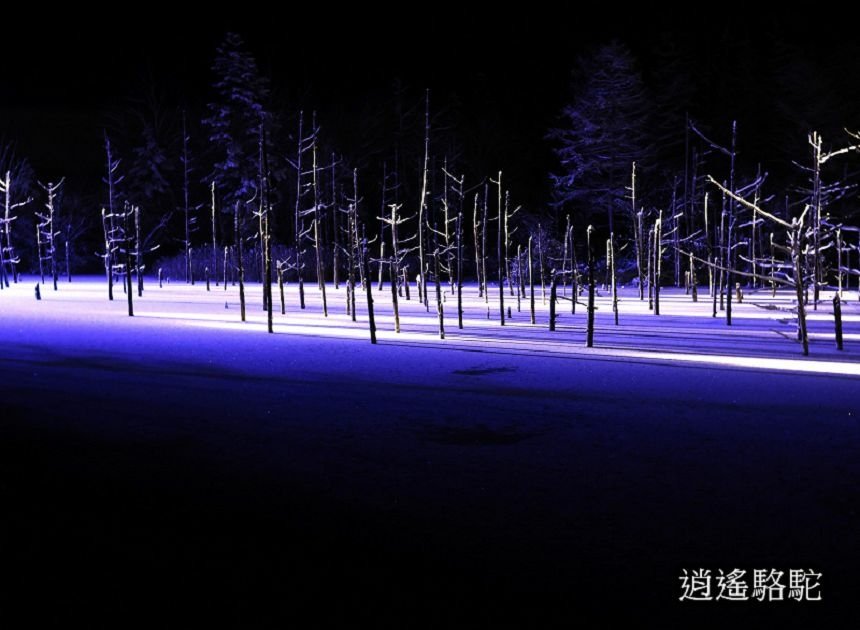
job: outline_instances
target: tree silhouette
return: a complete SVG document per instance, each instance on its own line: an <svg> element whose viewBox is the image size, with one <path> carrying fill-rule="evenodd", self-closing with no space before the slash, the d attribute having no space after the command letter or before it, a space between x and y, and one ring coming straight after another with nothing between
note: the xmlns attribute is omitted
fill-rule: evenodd
<svg viewBox="0 0 860 630"><path fill-rule="evenodd" d="M561 110L559 126L548 132L561 168L557 174L552 176L555 204L576 217L579 224L590 222L607 226L609 232L618 231L613 225L618 211L629 207L627 187L631 163L646 164L651 108L632 54L622 43L613 41L580 60L573 74L573 101ZM606 217L605 223L597 218L602 211Z"/></svg>
<svg viewBox="0 0 860 630"><path fill-rule="evenodd" d="M240 36L229 32L217 49L216 57L212 67L216 79L213 85L217 98L206 106L210 114L202 121L209 131L209 139L215 152L213 170L208 181L214 181L220 194L223 208L231 209L235 203L251 197L256 189L260 173L258 141L261 121L270 117L265 116L270 92L268 79L260 75L253 55L246 50Z"/></svg>

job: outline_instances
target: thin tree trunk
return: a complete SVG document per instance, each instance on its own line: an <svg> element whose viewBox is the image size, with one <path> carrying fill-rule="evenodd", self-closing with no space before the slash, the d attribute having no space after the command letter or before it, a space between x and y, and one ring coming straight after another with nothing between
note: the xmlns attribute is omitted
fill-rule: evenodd
<svg viewBox="0 0 860 630"><path fill-rule="evenodd" d="M136 272L138 297L142 297L144 287L143 272L142 249L140 227L140 210L139 206L134 206L135 218L135 242Z"/></svg>
<svg viewBox="0 0 860 630"><path fill-rule="evenodd" d="M224 291L227 292L228 278L228 263L229 247L225 245L224 249L223 266L223 283Z"/></svg>
<svg viewBox="0 0 860 630"><path fill-rule="evenodd" d="M528 264L529 276L530 298L530 322L533 326L536 322L535 313L535 288L533 274L532 249L532 237L530 236L528 243Z"/></svg>
<svg viewBox="0 0 860 630"><path fill-rule="evenodd" d="M483 280L483 293L489 320L489 295L488 276L486 267L487 247L488 215L488 184L485 183L484 190L483 217L483 221L481 257L481 276Z"/></svg>
<svg viewBox="0 0 860 630"><path fill-rule="evenodd" d="M542 248L542 236L543 234L540 222L538 224L538 239L537 243L538 249L539 269L542 297L542 301L545 305L546 301L545 272Z"/></svg>
<svg viewBox="0 0 860 630"><path fill-rule="evenodd" d="M589 226L587 230L588 277L588 302L587 325L587 333L586 344L588 348L593 347L594 327L595 293L595 280L594 267L595 265L592 238L593 227Z"/></svg>
<svg viewBox="0 0 860 630"><path fill-rule="evenodd" d="M128 316L134 316L132 286L132 269L131 242L129 237L130 231L128 218L131 211L126 207L124 214L124 242L126 253L126 290L128 305Z"/></svg>
<svg viewBox="0 0 860 630"><path fill-rule="evenodd" d="M283 270L279 262L277 265L277 271L279 291L280 296L281 312L282 315L285 315L285 298L284 291L283 274Z"/></svg>
<svg viewBox="0 0 860 630"><path fill-rule="evenodd" d="M481 270L481 257L480 248L479 225L479 220L478 216L479 212L479 196L477 192L475 195L473 213L473 226L475 250L475 260L476 274L479 292L479 298L483 296L483 288Z"/></svg>
<svg viewBox="0 0 860 630"><path fill-rule="evenodd" d="M505 326L504 297L504 267L506 258L503 254L502 248L504 227L503 224L503 213L501 179L502 173L500 170L498 182L496 182L498 189L498 219L497 242L498 275L499 291L499 299L500 325Z"/></svg>
<svg viewBox="0 0 860 630"><path fill-rule="evenodd" d="M380 241L380 255L378 265L378 291L382 292L383 288L383 263L385 252L385 245L384 241Z"/></svg>
<svg viewBox="0 0 860 630"><path fill-rule="evenodd" d="M803 355L808 357L809 349L807 327L804 299L804 284L802 272L802 249L801 245L802 223L796 221L796 226L794 231L793 248L794 270L796 291L798 318L798 331L803 350Z"/></svg>
<svg viewBox="0 0 860 630"><path fill-rule="evenodd" d="M418 220L419 262L419 280L420 284L419 293L419 299L423 301L425 307L429 312L429 302L427 296L426 271L424 233L425 213L427 197L429 155L430 129L429 106L429 90L427 90L425 104L425 134L424 143L425 147L422 174L421 197L419 205Z"/></svg>
<svg viewBox="0 0 860 630"><path fill-rule="evenodd" d="M463 315L462 292L463 259L462 234L462 225L463 215L461 211L457 218L456 249L457 255L456 278L457 301L458 321L458 328L463 330Z"/></svg>
<svg viewBox="0 0 860 630"><path fill-rule="evenodd" d="M517 278L518 282L517 299L517 313L521 312L521 297L523 292L522 288L523 284L522 261L522 250L521 245L518 245L517 252L517 261L518 267Z"/></svg>
<svg viewBox="0 0 860 630"><path fill-rule="evenodd" d="M372 281L369 273L368 258L368 252L366 244L361 248L363 249L362 258L362 266L364 269L364 284L367 296L368 312L368 319L371 342L373 344L377 343L372 292ZM353 292L353 317L354 315L354 290Z"/></svg>
<svg viewBox="0 0 860 630"><path fill-rule="evenodd" d="M692 300L694 303L698 301L698 297L697 278L695 265L692 253L689 258L689 262L690 270L689 269Z"/></svg>
<svg viewBox="0 0 860 630"><path fill-rule="evenodd" d="M242 323L246 321L246 312L244 282L244 261L243 240L240 228L240 201L236 201L234 211L234 230L237 249L239 285L240 309L240 315Z"/></svg>
<svg viewBox="0 0 860 630"><path fill-rule="evenodd" d="M113 289L111 261L112 260L111 249L111 238L108 231L108 227L105 210L103 207L101 211L103 228L105 237L105 257L104 255L105 264L106 278L108 286L108 297L111 302L113 299Z"/></svg>
<svg viewBox="0 0 860 630"><path fill-rule="evenodd" d="M842 322L840 298L838 294L833 297L833 302L835 325L835 337L838 350L843 351L843 335Z"/></svg>
<svg viewBox="0 0 860 630"><path fill-rule="evenodd" d="M389 265L391 288L393 312L395 323L395 333L401 333L400 325L399 308L395 264L395 259L392 257Z"/></svg>
<svg viewBox="0 0 860 630"><path fill-rule="evenodd" d="M211 220L212 242L212 273L215 278L216 286L218 286L217 259L217 249L216 213L215 190L215 183L214 180L211 184Z"/></svg>
<svg viewBox="0 0 860 630"><path fill-rule="evenodd" d="M662 264L662 210L658 214L657 222L655 225L655 244L654 251L655 255L654 272L654 297L655 315L660 315L660 292Z"/></svg>
<svg viewBox="0 0 860 630"><path fill-rule="evenodd" d="M614 249L614 234L610 234L608 242L609 259L612 301L613 306L614 322L616 326L619 324L618 301L616 271Z"/></svg>
<svg viewBox="0 0 860 630"><path fill-rule="evenodd" d="M436 295L438 320L440 339L445 339L444 320L444 309L442 299L440 276L439 253L437 248L434 252L434 275Z"/></svg>

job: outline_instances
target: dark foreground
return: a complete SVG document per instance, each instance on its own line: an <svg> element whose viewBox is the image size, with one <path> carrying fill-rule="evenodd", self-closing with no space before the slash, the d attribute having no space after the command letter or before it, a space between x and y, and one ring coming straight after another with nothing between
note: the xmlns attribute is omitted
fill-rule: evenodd
<svg viewBox="0 0 860 630"><path fill-rule="evenodd" d="M126 328L104 329L92 340L83 323L68 325L61 341L47 335L51 322L13 329L0 357L0 478L2 579L0 626L60 625L186 627L190 625L319 625L328 620L416 625L540 626L555 623L617 626L623 616L700 625L715 620L857 625L860 439L856 379L636 363L600 358L563 358L390 345L373 348L364 342L257 335L202 329L168 331L139 319L132 336ZM812 568L822 573L822 602L682 603L679 577L682 569Z"/></svg>

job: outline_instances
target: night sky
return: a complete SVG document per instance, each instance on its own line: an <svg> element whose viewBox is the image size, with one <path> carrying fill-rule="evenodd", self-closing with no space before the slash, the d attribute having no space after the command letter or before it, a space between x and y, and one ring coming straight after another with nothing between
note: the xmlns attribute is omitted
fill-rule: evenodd
<svg viewBox="0 0 860 630"><path fill-rule="evenodd" d="M180 17L154 7L139 15L118 17L113 27L80 26L80 16L53 15L46 21L23 17L0 41L6 74L0 86L0 138L17 143L18 152L29 159L39 175L68 175L72 186L97 186L102 166L102 129L146 87L155 84L170 105L200 112L209 97L210 67L217 44L227 29L241 33L264 73L272 77L276 102L283 110L318 109L323 127L346 154L357 152L350 139L365 122L364 116L386 99L396 79L417 92L429 86L438 109L455 104L459 115L459 132L468 139L475 128L493 137L489 160L482 158L476 170L492 173L500 167L511 173L521 199L533 205L545 202L552 159L544 136L569 93L568 76L578 56L595 45L617 37L632 48L647 82L662 61L654 53L667 39L678 44L700 90L691 110L707 126L726 125L735 115L743 121L749 155L766 153L773 132L756 137L749 130L772 115L760 107L768 89L759 79L775 38L790 43L802 58L808 58L841 96L838 126L857 126L845 112L857 113L858 46L841 26L820 27L821 37L807 38L803 16L747 19L738 23L718 19L686 20L683 16L613 12L598 20L534 9L486 12L442 11L416 21L411 12L392 10L376 15L357 10L332 12L321 10L283 21L254 16L210 16Z"/></svg>

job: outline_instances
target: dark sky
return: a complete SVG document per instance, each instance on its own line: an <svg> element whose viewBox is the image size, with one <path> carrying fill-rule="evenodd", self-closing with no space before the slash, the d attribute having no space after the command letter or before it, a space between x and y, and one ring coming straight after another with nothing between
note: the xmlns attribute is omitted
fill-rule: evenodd
<svg viewBox="0 0 860 630"><path fill-rule="evenodd" d="M107 20L111 27L85 26L97 18L79 15L21 16L15 28L8 24L0 41L0 53L6 72L0 87L0 135L17 143L19 152L29 158L38 171L84 178L100 170L101 128L110 121L110 112L127 108L130 96L153 78L172 101L188 103L190 110L206 102L214 48L226 30L240 31L287 107L317 108L329 118L322 123L343 130L361 124L360 116L369 94L387 90L397 76L416 88L430 87L443 101L453 92L460 97L467 121L479 118L488 99L498 105L498 133L510 139L512 160L534 161L532 156L546 153L543 135L568 92L568 76L577 56L594 44L616 37L626 42L647 66L650 51L663 32L683 39L698 56L696 73L718 72L700 63L710 55L718 57L727 31L733 39L764 40L776 30L797 41L810 56L824 57L842 34L822 25L822 36L815 40L799 37L806 34L803 16L748 19L738 26L712 16L687 22L683 14L628 13L608 8L600 20L527 6L505 12L496 9L468 12L464 6L444 7L433 5L436 15L417 18L415 7L387 9L384 13L322 9L289 18L269 18L263 14L184 17L167 8L149 4L137 16L117 8L116 18L100 13L98 23ZM835 60L856 69L858 61L843 59ZM753 67L760 60L749 58L742 62ZM536 165L533 180L543 176Z"/></svg>

